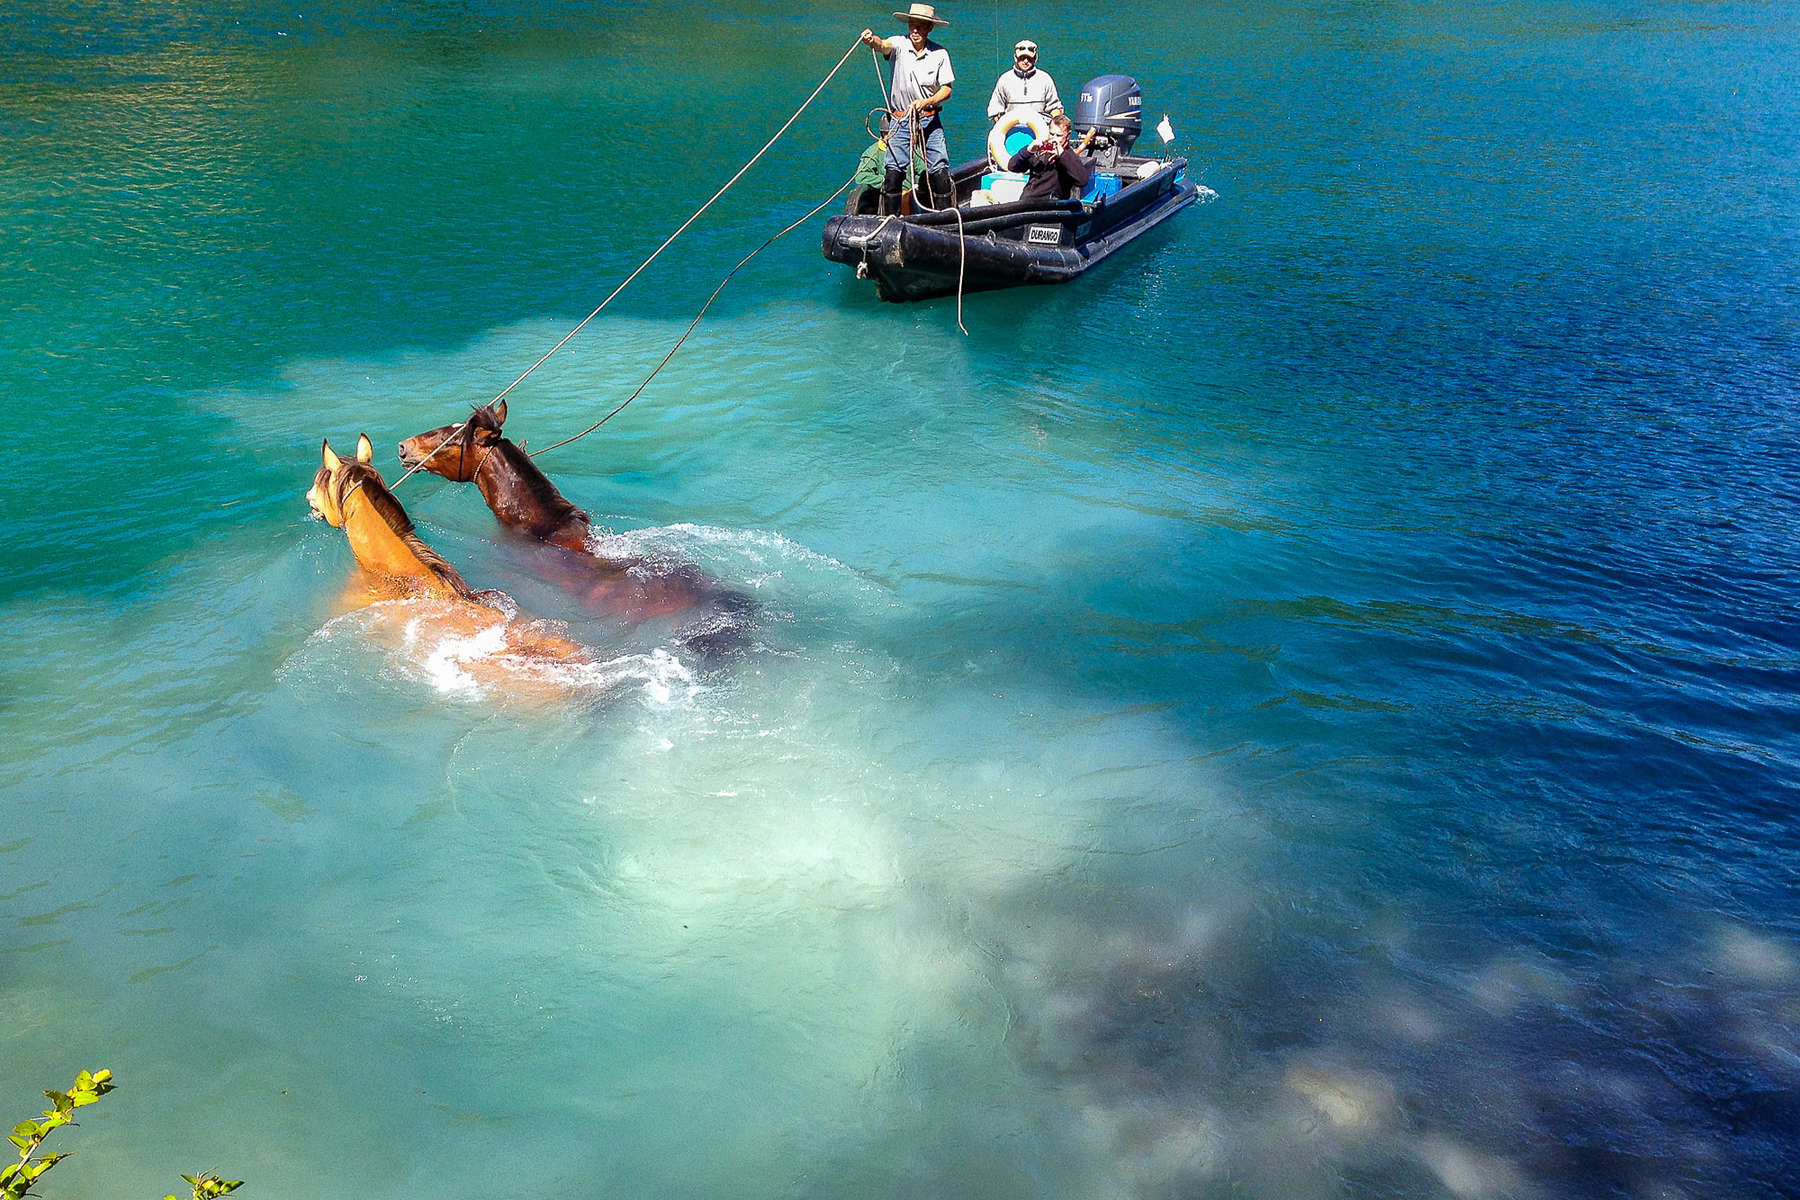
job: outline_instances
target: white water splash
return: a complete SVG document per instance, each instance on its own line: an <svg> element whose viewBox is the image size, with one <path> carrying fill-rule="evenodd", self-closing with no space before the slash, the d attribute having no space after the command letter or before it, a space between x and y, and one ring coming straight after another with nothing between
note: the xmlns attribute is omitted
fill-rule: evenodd
<svg viewBox="0 0 1800 1200"><path fill-rule="evenodd" d="M727 528L680 522L667 525L619 531L596 529L590 533L588 545L597 554L608 557L641 557L655 564L675 565L698 558L724 560L722 574L751 588L760 588L798 567L835 576L856 575L854 569L829 555L821 554L781 534L765 530Z"/></svg>
<svg viewBox="0 0 1800 1200"><path fill-rule="evenodd" d="M419 664L424 679L440 692L447 694L477 694L482 690L467 668L474 661L494 658L504 653L506 642L504 625L495 624L468 636L451 635L428 628L426 614L415 614L405 624L401 653Z"/></svg>
<svg viewBox="0 0 1800 1200"><path fill-rule="evenodd" d="M408 599L379 602L332 619L308 639L308 648L344 641L385 650L384 667L387 674L426 685L438 694L459 699L490 701L503 698L507 690L502 680L511 679L532 685L534 695L565 693L572 698L589 698L635 688L646 701L663 707L688 703L701 690L697 678L681 660L664 648L586 661L537 657L519 652L508 641L509 623L495 623L469 634L448 628L442 619L447 610L440 602ZM549 630L554 623L532 622Z"/></svg>

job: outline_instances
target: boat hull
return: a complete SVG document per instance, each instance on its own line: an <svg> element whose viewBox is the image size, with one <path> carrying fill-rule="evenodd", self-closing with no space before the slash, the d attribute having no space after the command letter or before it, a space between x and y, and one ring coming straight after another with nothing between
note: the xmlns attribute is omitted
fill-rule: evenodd
<svg viewBox="0 0 1800 1200"><path fill-rule="evenodd" d="M1203 191L1185 176L1185 158L1164 163L1154 174L1092 204L1075 201L1033 201L892 217L847 214L834 217L825 225L822 248L827 259L856 267L859 276L872 279L882 300L904 302L964 292L1068 282L1195 201Z"/></svg>

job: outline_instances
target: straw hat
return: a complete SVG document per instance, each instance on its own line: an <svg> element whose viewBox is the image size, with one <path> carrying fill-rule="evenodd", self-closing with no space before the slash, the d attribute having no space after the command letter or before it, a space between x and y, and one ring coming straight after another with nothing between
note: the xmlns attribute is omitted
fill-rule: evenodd
<svg viewBox="0 0 1800 1200"><path fill-rule="evenodd" d="M930 22L934 27L948 24L947 19L936 17L934 4L916 3L910 4L910 9L906 12L894 11L893 16L903 21L908 22L918 20Z"/></svg>

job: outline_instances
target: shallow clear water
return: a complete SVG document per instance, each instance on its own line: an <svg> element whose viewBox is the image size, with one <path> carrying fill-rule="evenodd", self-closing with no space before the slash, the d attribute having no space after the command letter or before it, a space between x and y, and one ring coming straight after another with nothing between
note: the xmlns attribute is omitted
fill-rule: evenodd
<svg viewBox="0 0 1800 1200"><path fill-rule="evenodd" d="M1800 1084L1800 881L1795 855L1800 319L1795 18L1759 3L1147 6L1097 21L1080 6L959 6L945 40L962 75L952 145L977 148L975 113L1014 38L1034 36L1066 93L1088 75L1129 70L1218 194L1074 286L967 298L887 307L818 254L816 219L747 266L644 396L598 433L539 461L627 549L693 561L757 599L751 651L727 665L695 660L667 623L628 628L579 612L468 489L417 476L398 490L424 535L471 579L568 628L602 663L547 700L471 684L444 638L407 633L417 611L343 615L344 536L305 517L319 439L370 434L391 480L394 442L490 398L569 330L774 131L877 13L587 5L240 8L228 18L155 3L77 9L28 3L0 18L1 378L16 436L0 499L0 1085L19 1117L81 1067L111 1066L123 1083L69 1138L47 1194L158 1194L198 1166L249 1179L244 1195L1223 1196L1754 1196L1790 1187ZM861 149L874 72L854 58L778 147L589 328L510 396L509 434L541 447L590 423L631 393L735 262L839 185Z"/></svg>

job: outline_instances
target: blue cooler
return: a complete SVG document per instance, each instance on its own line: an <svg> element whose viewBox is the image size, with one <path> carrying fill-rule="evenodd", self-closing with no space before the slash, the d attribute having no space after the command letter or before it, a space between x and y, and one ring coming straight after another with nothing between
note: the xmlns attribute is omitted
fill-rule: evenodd
<svg viewBox="0 0 1800 1200"><path fill-rule="evenodd" d="M973 193L970 202L972 206L980 206L1012 202L1018 200L1028 179L1027 175L1021 173L989 172L982 177L980 188Z"/></svg>
<svg viewBox="0 0 1800 1200"><path fill-rule="evenodd" d="M1081 199L1088 202L1095 202L1120 191L1120 182L1117 174L1108 172L1094 172L1091 176L1087 187L1082 194Z"/></svg>

